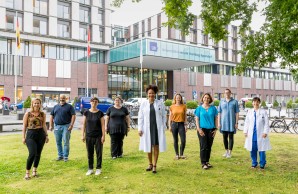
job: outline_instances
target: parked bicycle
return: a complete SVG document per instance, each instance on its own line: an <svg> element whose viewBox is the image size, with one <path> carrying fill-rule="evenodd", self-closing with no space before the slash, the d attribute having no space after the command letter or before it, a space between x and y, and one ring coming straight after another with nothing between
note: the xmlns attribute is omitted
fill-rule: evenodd
<svg viewBox="0 0 298 194"><path fill-rule="evenodd" d="M291 133L297 133L298 135L298 120L297 118L293 118L291 122L288 124L286 123L285 116L281 116L281 118L275 117L274 118L270 126L276 133L286 133L284 132L289 131Z"/></svg>
<svg viewBox="0 0 298 194"><path fill-rule="evenodd" d="M196 127L195 116L192 114L188 114L187 117L187 127L186 125L187 129L196 129Z"/></svg>

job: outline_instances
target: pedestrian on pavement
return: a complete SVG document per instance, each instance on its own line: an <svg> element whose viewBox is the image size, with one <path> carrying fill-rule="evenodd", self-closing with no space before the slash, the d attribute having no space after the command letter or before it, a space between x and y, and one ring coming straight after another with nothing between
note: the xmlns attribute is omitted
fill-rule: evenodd
<svg viewBox="0 0 298 194"><path fill-rule="evenodd" d="M176 94L174 97L172 104L169 109L169 120L168 118L169 123L168 124L170 132L172 132L173 137L174 141L174 146L175 152L176 154L175 159L185 159L184 152L185 147L186 143L186 135L187 127L186 129L187 122L187 118L186 113L187 109L185 103L184 105L183 100L181 94ZM178 134L179 134L181 142L180 149L180 153L179 155L178 146Z"/></svg>
<svg viewBox="0 0 298 194"><path fill-rule="evenodd" d="M209 162L211 154L211 150L214 138L216 134L218 121L218 112L215 106L211 105L213 101L212 97L209 93L205 93L202 97L201 101L202 103L195 111L194 113L196 117L197 134L200 142L200 156L202 168L206 170L212 167L212 166Z"/></svg>
<svg viewBox="0 0 298 194"><path fill-rule="evenodd" d="M105 131L110 134L111 142L111 155L112 159L121 158L123 157L123 140L125 135L129 132L130 128L129 129L130 123L129 113L127 109L127 108L122 106L121 103L122 100L121 97L116 97L114 100L114 106L109 107L109 108L106 113Z"/></svg>
<svg viewBox="0 0 298 194"><path fill-rule="evenodd" d="M233 148L234 142L234 133L235 135L238 128L239 112L241 111L239 110L238 101L232 98L231 95L231 90L229 89L225 89L225 99L221 100L218 109L219 114L218 117L218 126L220 130L220 131L223 135L223 139L224 145L226 151L222 157L231 158L231 153Z"/></svg>
<svg viewBox="0 0 298 194"><path fill-rule="evenodd" d="M140 144L139 149L147 153L148 155L149 165L146 171L151 171L156 174L156 167L158 159L159 152L164 152L166 149L166 140L165 136L166 124L166 113L164 104L155 98L158 91L158 87L154 85L149 85L145 90L147 94L148 99L142 101L139 111L138 116L138 131L140 138ZM153 155L153 160L151 159ZM154 152L154 154L151 153Z"/></svg>
<svg viewBox="0 0 298 194"><path fill-rule="evenodd" d="M52 131L54 126L54 134L55 136L58 153L57 161L64 160L66 163L68 160L70 148L70 141L71 131L73 128L74 123L76 118L76 114L74 109L72 105L66 103L66 96L61 94L60 99L60 103L54 106L54 107L50 114L50 130ZM62 148L62 139L63 141L64 146Z"/></svg>
<svg viewBox="0 0 298 194"><path fill-rule="evenodd" d="M260 162L259 160L260 168L264 170L266 163L266 152L267 150L271 150L271 147L268 135L269 133L269 121L268 116L266 110L262 109L260 109L260 105L261 101L259 97L254 97L253 100L253 109L249 110L246 116L244 127L244 131L243 132L246 138L244 147L249 151L250 151L250 154L252 162L251 168L257 168L258 164L257 157L257 152L259 152Z"/></svg>
<svg viewBox="0 0 298 194"><path fill-rule="evenodd" d="M95 175L100 175L102 171L101 169L102 167L102 157L103 145L105 141L104 120L104 114L98 109L97 108L98 102L99 104L99 99L95 97L94 97L90 99L91 108L83 113L83 126L81 132L82 130L82 142L86 142L86 146L88 155L88 164L89 168L86 174L88 176L92 174L93 174L94 156L94 148L96 152L97 162L96 168Z"/></svg>
<svg viewBox="0 0 298 194"><path fill-rule="evenodd" d="M43 111L42 113L41 100L39 99L35 99L31 101L31 105L30 110L29 112L25 113L23 120L23 144L26 144L27 147L29 152L29 155L27 159L26 170L26 174L24 178L24 179L29 180L30 178L30 171L33 163L33 168L32 177L36 177L37 175L37 170L41 156L41 152L46 141L47 144L49 140L47 131L46 122L46 115Z"/></svg>

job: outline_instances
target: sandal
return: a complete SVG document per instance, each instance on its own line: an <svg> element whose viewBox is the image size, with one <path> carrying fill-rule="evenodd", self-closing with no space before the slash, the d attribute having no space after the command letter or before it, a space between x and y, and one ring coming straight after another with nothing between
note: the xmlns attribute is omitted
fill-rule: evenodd
<svg viewBox="0 0 298 194"><path fill-rule="evenodd" d="M156 166L153 166L152 174L153 172L154 174L157 173L156 168Z"/></svg>
<svg viewBox="0 0 298 194"><path fill-rule="evenodd" d="M31 177L30 178L30 173L28 172L26 172L26 174L24 178L25 180L29 180Z"/></svg>
<svg viewBox="0 0 298 194"><path fill-rule="evenodd" d="M183 155L179 157L181 158L179 159L186 159L187 157Z"/></svg>
<svg viewBox="0 0 298 194"><path fill-rule="evenodd" d="M174 160L179 160L180 159L179 155L176 155L174 158Z"/></svg>
<svg viewBox="0 0 298 194"><path fill-rule="evenodd" d="M37 170L33 170L32 175L32 177L38 177Z"/></svg>
<svg viewBox="0 0 298 194"><path fill-rule="evenodd" d="M202 169L207 170L209 168L207 164L203 164L205 165L202 165Z"/></svg>
<svg viewBox="0 0 298 194"><path fill-rule="evenodd" d="M153 168L153 164L149 164L148 168L146 168L146 171L151 171Z"/></svg>

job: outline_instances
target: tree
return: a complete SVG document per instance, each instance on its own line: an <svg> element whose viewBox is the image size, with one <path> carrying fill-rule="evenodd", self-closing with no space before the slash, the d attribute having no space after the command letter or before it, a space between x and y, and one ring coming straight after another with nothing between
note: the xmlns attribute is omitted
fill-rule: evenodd
<svg viewBox="0 0 298 194"><path fill-rule="evenodd" d="M226 39L228 32L225 26L234 21L240 21L239 35L243 38L243 48L240 52L242 56L241 62L236 66L236 72L239 76L246 68L259 69L275 62L279 62L281 68L289 68L295 81L298 82L298 22L298 0L254 0L258 2L265 2L266 6L261 13L267 18L260 31L253 34L249 33L250 29L249 25L252 19L252 14L257 11L257 6L256 2L250 4L248 0L201 0L202 11L199 17L204 21L204 33L209 34L212 39L216 42ZM193 20L196 16L189 12L188 8L192 5L192 0L162 0L165 5L163 9L168 17L168 21L166 25L180 29L183 34L188 34ZM113 0L113 5L120 6L124 0ZM131 0L138 3L141 0Z"/></svg>

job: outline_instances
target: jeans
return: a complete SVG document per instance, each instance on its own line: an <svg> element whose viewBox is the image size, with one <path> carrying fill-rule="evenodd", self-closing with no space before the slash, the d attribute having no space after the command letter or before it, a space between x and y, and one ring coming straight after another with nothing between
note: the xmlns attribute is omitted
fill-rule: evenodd
<svg viewBox="0 0 298 194"><path fill-rule="evenodd" d="M44 131L41 127L41 129L28 130L26 136L26 145L28 149L29 153L29 155L27 159L26 169L29 170L31 169L33 162L34 162L33 168L37 168L40 160L42 150L45 143L46 136Z"/></svg>
<svg viewBox="0 0 298 194"><path fill-rule="evenodd" d="M223 136L223 140L224 144L226 150L231 150L233 149L234 139L234 132L232 132L222 131Z"/></svg>
<svg viewBox="0 0 298 194"><path fill-rule="evenodd" d="M209 129L206 129L202 128L203 132L204 132L205 136L201 136L198 131L197 133L200 143L200 154L201 164L204 165L209 162L211 154L211 150L214 138L214 137L211 136L213 135L212 132L214 130Z"/></svg>
<svg viewBox="0 0 298 194"><path fill-rule="evenodd" d="M56 143L58 152L58 156L59 158L63 158L68 159L70 147L69 144L70 139L71 131L68 131L70 124L62 125L57 125L55 124L54 134L56 139ZM64 144L63 149L62 147L62 139Z"/></svg>
<svg viewBox="0 0 298 194"><path fill-rule="evenodd" d="M172 133L174 141L174 147L176 155L178 155L179 157L178 144L178 132L180 137L181 142L180 149L180 156L183 156L184 155L184 151L186 143L186 133L185 129L184 122L172 122L171 126L172 128Z"/></svg>
<svg viewBox="0 0 298 194"><path fill-rule="evenodd" d="M111 140L111 157L117 157L122 156L123 152L123 140L125 135L121 133L117 133L113 134L110 134Z"/></svg>
<svg viewBox="0 0 298 194"><path fill-rule="evenodd" d="M88 137L87 135L86 140L86 145L88 156L88 165L90 170L94 169L93 168L94 162L94 148L96 152L97 162L96 169L101 169L102 165L102 156L103 144L101 142L101 137L96 137L98 138L92 137Z"/></svg>
<svg viewBox="0 0 298 194"><path fill-rule="evenodd" d="M252 161L252 166L256 166L258 165L257 158L257 154L258 150L257 141L253 141L252 144L253 142L252 147L252 151L250 153ZM265 151L261 151L259 152L260 162L260 167L265 167L266 163L266 153Z"/></svg>

